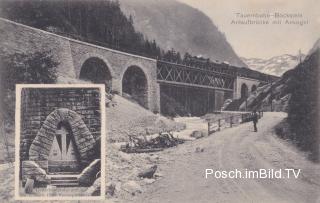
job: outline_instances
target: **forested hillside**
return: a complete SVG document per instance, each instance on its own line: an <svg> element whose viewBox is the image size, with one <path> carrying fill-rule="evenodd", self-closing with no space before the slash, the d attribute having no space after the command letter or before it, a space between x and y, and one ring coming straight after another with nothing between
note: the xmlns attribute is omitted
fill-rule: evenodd
<svg viewBox="0 0 320 203"><path fill-rule="evenodd" d="M144 38L143 34L135 31L133 24L132 18L127 18L122 12L118 1L110 0L79 1L73 0L60 1L62 0L52 1L33 0L31 1L17 1L5 0L0 2L0 16L20 23L51 32L104 46L137 54L155 58L161 56L161 51L155 41L150 41Z"/></svg>

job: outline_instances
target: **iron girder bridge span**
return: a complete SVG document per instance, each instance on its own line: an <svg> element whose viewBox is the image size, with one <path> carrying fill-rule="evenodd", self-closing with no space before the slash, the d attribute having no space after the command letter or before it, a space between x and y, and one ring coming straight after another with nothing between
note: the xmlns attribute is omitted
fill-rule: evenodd
<svg viewBox="0 0 320 203"><path fill-rule="evenodd" d="M216 71L203 69L195 67L185 66L187 65L178 64L162 61L157 61L157 79L159 83L164 83L174 85L195 87L213 89L227 91L233 91L234 83L236 76L233 74L229 74L222 72L218 72Z"/></svg>

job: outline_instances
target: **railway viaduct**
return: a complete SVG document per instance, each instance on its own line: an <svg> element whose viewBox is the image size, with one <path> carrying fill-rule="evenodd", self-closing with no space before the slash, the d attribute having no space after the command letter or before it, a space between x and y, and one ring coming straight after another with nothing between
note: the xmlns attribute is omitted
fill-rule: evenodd
<svg viewBox="0 0 320 203"><path fill-rule="evenodd" d="M95 83L105 83L107 90L122 95L130 96L144 107L154 112L160 112L161 105L160 96L162 90L179 98L184 98L184 100L193 100L190 95L181 97L181 92L193 92L193 95L200 93L195 99L201 100L205 97L208 98L210 108L205 109L219 110L225 100L229 98L236 99L246 96L249 91L253 91L257 88L259 84L269 82L271 80L256 73L252 75L244 73L250 69L243 71L238 71L242 68L225 68L221 65L217 64L217 66L207 70L189 66L174 64L166 62L127 53L80 41L37 29L7 20L0 18L0 55L7 55L17 53L29 54L38 51L42 52L49 51L52 55L54 60L59 63L57 68L58 78L58 82L62 83L70 78L77 79L89 80ZM189 106L200 106L192 101L189 101Z"/></svg>

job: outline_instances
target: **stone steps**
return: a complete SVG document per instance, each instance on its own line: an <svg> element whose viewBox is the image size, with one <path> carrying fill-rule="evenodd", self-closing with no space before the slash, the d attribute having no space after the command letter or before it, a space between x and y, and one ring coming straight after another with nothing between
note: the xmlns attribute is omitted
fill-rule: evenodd
<svg viewBox="0 0 320 203"><path fill-rule="evenodd" d="M58 176L60 175L56 175L52 177L51 177L50 181L50 185L51 185L59 187L74 187L79 186L78 177L76 176L70 176L64 175Z"/></svg>

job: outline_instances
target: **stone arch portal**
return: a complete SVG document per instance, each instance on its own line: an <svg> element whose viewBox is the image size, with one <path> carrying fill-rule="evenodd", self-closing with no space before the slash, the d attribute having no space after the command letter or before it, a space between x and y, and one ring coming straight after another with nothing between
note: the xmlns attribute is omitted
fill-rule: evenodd
<svg viewBox="0 0 320 203"><path fill-rule="evenodd" d="M124 73L122 79L122 92L125 97L127 95L126 94L136 101L141 105L146 108L148 108L148 83L146 75L140 67L136 66L130 66Z"/></svg>
<svg viewBox="0 0 320 203"><path fill-rule="evenodd" d="M105 84L106 88L106 91L110 91L112 88L112 76L109 68L107 64L101 59L97 57L91 57L87 59L86 60L81 67L79 78L83 80L85 80L98 84Z"/></svg>
<svg viewBox="0 0 320 203"><path fill-rule="evenodd" d="M48 161L51 148L52 148L54 140L56 136L56 131L61 123L67 123L69 126L72 133L75 149L81 165L86 165L92 161L92 156L94 153L94 148L96 143L94 138L79 114L71 110L64 108L59 108L50 113L45 120L42 125L31 145L29 151L29 160L36 161Z"/></svg>
<svg viewBox="0 0 320 203"><path fill-rule="evenodd" d="M255 85L254 84L251 88L251 92L253 92L257 90L257 86Z"/></svg>
<svg viewBox="0 0 320 203"><path fill-rule="evenodd" d="M248 96L248 87L244 82L241 86L241 96L242 100L243 98L247 98Z"/></svg>

